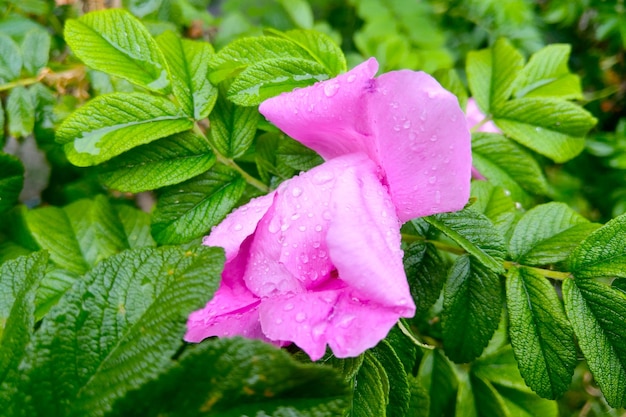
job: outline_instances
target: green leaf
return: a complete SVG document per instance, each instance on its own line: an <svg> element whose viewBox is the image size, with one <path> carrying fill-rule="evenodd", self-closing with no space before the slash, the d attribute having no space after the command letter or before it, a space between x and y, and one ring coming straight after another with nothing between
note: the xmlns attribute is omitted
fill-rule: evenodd
<svg viewBox="0 0 626 417"><path fill-rule="evenodd" d="M74 112L66 119L56 132L56 141L63 144L68 159L77 166L85 166L96 165L133 148L173 134L188 130L193 126L193 122L177 107L167 99L140 93L114 93L109 95L99 96Z"/></svg>
<svg viewBox="0 0 626 417"><path fill-rule="evenodd" d="M21 49L23 58L23 67L32 75L37 75L41 69L47 65L49 57L51 40L50 36L46 31L39 29L32 29L25 35L21 45Z"/></svg>
<svg viewBox="0 0 626 417"><path fill-rule="evenodd" d="M433 75L442 86L442 87L456 95L459 101L459 105L464 109L466 108L468 97L468 93L466 88L457 71L453 69L440 69L435 71Z"/></svg>
<svg viewBox="0 0 626 417"><path fill-rule="evenodd" d="M525 67L520 71L515 83L515 98L528 97L556 97L564 99L575 99L580 100L583 98L580 79L577 75L571 74L568 68L568 61L571 50L571 45L565 44L553 44L545 47L533 54Z"/></svg>
<svg viewBox="0 0 626 417"><path fill-rule="evenodd" d="M310 29L313 27L314 19L313 12L309 3L305 0L278 0L296 26L305 29Z"/></svg>
<svg viewBox="0 0 626 417"><path fill-rule="evenodd" d="M132 249L150 246L156 246L150 232L150 225L151 215L143 211L127 205L117 204L112 206L113 207L122 226L123 232L128 243L128 247Z"/></svg>
<svg viewBox="0 0 626 417"><path fill-rule="evenodd" d="M0 266L0 405L0 409L8 414L18 411L11 406L12 397L16 395L18 382L21 376L18 366L25 352L25 348L32 336L35 324L34 309L35 291L44 274L47 263L47 254L43 252L38 252L31 255L22 257L6 262Z"/></svg>
<svg viewBox="0 0 626 417"><path fill-rule="evenodd" d="M482 213L490 219L500 234L506 238L509 234L520 213L511 197L510 192L499 186L495 186L488 181L473 181L471 187L471 197L476 199L472 207L476 210Z"/></svg>
<svg viewBox="0 0 626 417"><path fill-rule="evenodd" d="M622 215L610 221L587 237L577 248L573 250L568 260L569 265L571 270L577 278L610 277L617 277L626 278L626 215Z"/></svg>
<svg viewBox="0 0 626 417"><path fill-rule="evenodd" d="M19 195L22 189L24 180L24 169L20 160L10 155L0 153L0 215L9 210L18 202Z"/></svg>
<svg viewBox="0 0 626 417"><path fill-rule="evenodd" d="M591 223L564 203L551 202L537 206L525 213L516 226L509 243L509 252L513 260L525 265L546 265L555 263L565 260L576 246L593 231L601 225Z"/></svg>
<svg viewBox="0 0 626 417"><path fill-rule="evenodd" d="M522 267L510 269L507 275L507 305L510 322L509 332L514 352L522 375L529 386L542 397L552 399L560 397L569 387L577 360L573 332L557 294L552 285L546 278L530 269Z"/></svg>
<svg viewBox="0 0 626 417"><path fill-rule="evenodd" d="M479 415L492 417L509 417L504 401L490 382L477 377L473 375L470 375L471 385L475 399L475 403Z"/></svg>
<svg viewBox="0 0 626 417"><path fill-rule="evenodd" d="M110 9L88 13L76 20L72 18L65 23L64 38L76 56L91 68L125 79L149 90L166 94L171 91L171 85L168 74L168 68L162 53L155 41L142 23L125 10L119 9Z"/></svg>
<svg viewBox="0 0 626 417"><path fill-rule="evenodd" d="M335 76L347 71L347 65L344 54L341 49L330 37L325 34L315 30L293 30L284 32L268 29L267 32L273 35L287 39L293 42L306 51L313 60L326 68L329 75Z"/></svg>
<svg viewBox="0 0 626 417"><path fill-rule="evenodd" d="M524 202L528 201L527 192L543 195L548 194L548 184L541 168L533 156L522 147L501 135L492 133L473 133L472 138L472 163L477 170L494 184L502 187L510 192L512 197L515 201Z"/></svg>
<svg viewBox="0 0 626 417"><path fill-rule="evenodd" d="M318 81L326 80L330 76L325 68L317 62L295 58L282 58L280 59L266 60L249 66L237 77L228 90L228 98L240 106L256 106L265 100L284 92L289 92L296 88L306 87Z"/></svg>
<svg viewBox="0 0 626 417"><path fill-rule="evenodd" d="M174 247L132 249L106 259L79 281L48 314L36 335L23 363L23 372L26 377L21 392L28 394L27 408L32 416L78 416L93 417L106 415L116 400L168 369L171 365L171 357L179 349L188 313L206 303L217 287L224 259L220 249L197 247L195 251Z"/></svg>
<svg viewBox="0 0 626 417"><path fill-rule="evenodd" d="M236 158L244 154L251 145L254 139L260 117L257 108L253 107L242 107L232 103L223 96L220 96L214 110L210 115L210 131L211 139L218 151L225 156L232 158Z"/></svg>
<svg viewBox="0 0 626 417"><path fill-rule="evenodd" d="M387 341L383 340L369 352L379 361L382 366L389 381L389 385L388 404L384 415L387 417L405 417L409 410L409 405L411 396L409 383L407 377L407 373L399 357L392 347Z"/></svg>
<svg viewBox="0 0 626 417"><path fill-rule="evenodd" d="M467 363L478 357L484 349L498 326L503 304L503 292L498 274L488 269L466 254L457 258L448 276L448 280L444 289L442 320L442 334L444 349L449 358L458 363Z"/></svg>
<svg viewBox="0 0 626 417"><path fill-rule="evenodd" d="M349 391L337 372L328 366L299 363L287 353L260 341L233 338L207 341L185 352L178 363L157 379L144 385L137 391L131 393L118 404L110 415L124 417L133 416L154 417L167 415L181 417L237 417L245 415L254 416L332 417L341 415L349 403Z"/></svg>
<svg viewBox="0 0 626 417"><path fill-rule="evenodd" d="M590 280L582 279L570 280L565 281L563 291L566 313L571 322L581 350L596 381L600 387L608 403L615 408L626 407L626 345L623 338L626 333L626 294L603 284Z"/></svg>
<svg viewBox="0 0 626 417"><path fill-rule="evenodd" d="M6 108L9 134L18 138L27 136L33 132L35 120L35 110L33 98L29 90L21 86L12 89L7 97Z"/></svg>
<svg viewBox="0 0 626 417"><path fill-rule="evenodd" d="M276 157L276 163L279 168L284 165L297 171L306 171L323 163L323 160L316 152L297 141L285 136L282 136L275 153Z"/></svg>
<svg viewBox="0 0 626 417"><path fill-rule="evenodd" d="M466 68L469 87L481 111L488 115L500 108L511 95L515 80L524 63L524 57L505 39L499 39L491 49L469 52L467 56L467 64Z"/></svg>
<svg viewBox="0 0 626 417"><path fill-rule="evenodd" d="M386 411L389 398L390 382L384 367L378 359L370 352L366 351L364 355L364 360L355 378L354 397L350 416L355 417L386 416Z"/></svg>
<svg viewBox="0 0 626 417"><path fill-rule="evenodd" d="M40 247L50 252L50 259L60 267L77 274L83 274L92 266L104 259L122 250L130 247L129 240L124 228L117 215L106 198L100 195L91 200L85 199L77 201L63 208L51 206L36 209L27 213L26 220L30 232Z"/></svg>
<svg viewBox="0 0 626 417"><path fill-rule="evenodd" d="M211 64L213 71L209 78L216 84L240 72L245 69L250 65L260 63L266 60L271 60L291 58L298 58L302 60L311 60L310 55L303 49L299 47L292 41L275 37L263 36L265 37L250 37L238 39L230 43L218 52L214 60Z"/></svg>
<svg viewBox="0 0 626 417"><path fill-rule="evenodd" d="M216 160L215 156L204 139L190 132L184 132L167 137L133 149L103 164L99 171L99 178L108 187L119 191L136 193L144 191L153 190L185 181L206 171L212 167Z"/></svg>
<svg viewBox="0 0 626 417"><path fill-rule="evenodd" d="M22 66L22 55L19 46L14 42L12 38L4 34L0 33L0 84L7 83L19 77Z"/></svg>
<svg viewBox="0 0 626 417"><path fill-rule="evenodd" d="M76 280L80 279L80 275L60 268L56 268L46 272L38 287L35 302L35 317L37 321L41 320L49 311L72 286Z"/></svg>
<svg viewBox="0 0 626 417"><path fill-rule="evenodd" d="M182 39L171 31L167 31L159 36L156 40L163 53L169 65L174 95L187 115L195 120L205 119L211 111L217 98L217 89L208 80L209 65L214 56L214 52L210 44L206 42L198 42Z"/></svg>
<svg viewBox="0 0 626 417"><path fill-rule="evenodd" d="M584 147L584 137L597 121L591 114L576 104L564 100L552 98L536 98L530 97L510 100L494 111L494 120L497 125L504 133L523 145L559 163L566 162L580 153Z"/></svg>
<svg viewBox="0 0 626 417"><path fill-rule="evenodd" d="M416 316L419 316L427 311L438 299L446 279L446 266L435 247L431 244L418 242L410 245L405 251L403 261L412 296L417 307Z"/></svg>
<svg viewBox="0 0 626 417"><path fill-rule="evenodd" d="M430 350L425 353L420 366L417 377L417 383L425 390L430 401L429 417L437 417L454 414L454 398L458 385L458 381L452 365L439 350ZM420 415L425 415L424 410L420 410Z"/></svg>
<svg viewBox="0 0 626 417"><path fill-rule="evenodd" d="M462 248L477 259L480 264L497 273L502 273L504 270L501 260L505 257L506 251L503 239L491 222L486 216L471 208L466 208L460 211L452 213L444 213L433 216L425 217L424 220L445 234L453 240Z"/></svg>
<svg viewBox="0 0 626 417"><path fill-rule="evenodd" d="M208 233L211 227L218 223L232 210L244 191L246 183L239 174L221 165L215 165L211 171L180 184L163 189L158 198L157 206L153 216L152 235L158 243L182 243L202 236Z"/></svg>

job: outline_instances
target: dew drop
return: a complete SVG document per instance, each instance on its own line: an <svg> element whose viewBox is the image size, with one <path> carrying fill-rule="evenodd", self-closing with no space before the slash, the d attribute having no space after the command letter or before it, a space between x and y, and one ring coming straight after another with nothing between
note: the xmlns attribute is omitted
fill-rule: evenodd
<svg viewBox="0 0 626 417"><path fill-rule="evenodd" d="M439 204L441 200L441 193L438 189L435 193L435 203Z"/></svg>
<svg viewBox="0 0 626 417"><path fill-rule="evenodd" d="M303 264L307 264L309 262L309 258L307 254L305 253L304 253L300 255L300 260Z"/></svg>
<svg viewBox="0 0 626 417"><path fill-rule="evenodd" d="M325 327L324 323L320 323L320 324L315 325L312 330L312 333L314 340L319 340L324 333L326 325Z"/></svg>
<svg viewBox="0 0 626 417"><path fill-rule="evenodd" d="M323 219L327 220L331 220L332 216L330 211L329 210L325 210L322 214Z"/></svg>
<svg viewBox="0 0 626 417"><path fill-rule="evenodd" d="M312 247L316 249L320 247L320 243L319 241L315 241L312 243Z"/></svg>
<svg viewBox="0 0 626 417"><path fill-rule="evenodd" d="M425 121L426 119L427 112L426 109L423 109L420 114L419 118L421 119L419 120Z"/></svg>
<svg viewBox="0 0 626 417"><path fill-rule="evenodd" d="M289 311L293 310L294 306L292 303L289 303L287 304L283 307L284 312L285 311Z"/></svg>
<svg viewBox="0 0 626 417"><path fill-rule="evenodd" d="M391 107L395 109L397 109L399 106L400 105L396 102L394 101L393 100L390 104Z"/></svg>
<svg viewBox="0 0 626 417"><path fill-rule="evenodd" d="M521 210L523 207L521 203L519 202L515 202L515 208L519 210Z"/></svg>
<svg viewBox="0 0 626 417"><path fill-rule="evenodd" d="M319 171L314 174L313 178L313 182L317 184L322 184L326 183L330 181L334 178L334 176L333 172L329 171Z"/></svg>
<svg viewBox="0 0 626 417"><path fill-rule="evenodd" d="M396 131L400 131L401 129L400 125L394 125L393 130Z"/></svg>
<svg viewBox="0 0 626 417"><path fill-rule="evenodd" d="M324 85L324 93L327 97L331 97L335 95L337 92L340 86L337 82L329 82Z"/></svg>
<svg viewBox="0 0 626 417"><path fill-rule="evenodd" d="M234 225L233 230L237 231L241 231L243 228L243 226L239 223L238 223Z"/></svg>
<svg viewBox="0 0 626 417"><path fill-rule="evenodd" d="M428 180L429 184L433 184L437 181L437 177L435 176L431 176Z"/></svg>
<svg viewBox="0 0 626 417"><path fill-rule="evenodd" d="M417 139L417 134L413 131L412 130L409 134L409 140L414 141Z"/></svg>
<svg viewBox="0 0 626 417"><path fill-rule="evenodd" d="M288 223L285 223L281 225L280 230L284 232L284 231L288 230L290 226L289 225Z"/></svg>
<svg viewBox="0 0 626 417"><path fill-rule="evenodd" d="M504 189L504 192L505 196L509 196L511 195L511 191L507 189Z"/></svg>
<svg viewBox="0 0 626 417"><path fill-rule="evenodd" d="M411 122L410 120L406 120L403 125L403 128L406 129L410 128L411 126Z"/></svg>
<svg viewBox="0 0 626 417"><path fill-rule="evenodd" d="M321 224L320 226L319 224L315 226L315 231L317 232L321 232L323 228Z"/></svg>
<svg viewBox="0 0 626 417"><path fill-rule="evenodd" d="M305 321L307 317L305 313L301 312L299 313L297 313L295 318L296 322L301 323Z"/></svg>
<svg viewBox="0 0 626 417"><path fill-rule="evenodd" d="M292 189L292 193L293 197L297 197L296 198L302 195L303 191L302 189L298 187L295 187Z"/></svg>
<svg viewBox="0 0 626 417"><path fill-rule="evenodd" d="M270 221L268 225L268 230L270 233L274 233L278 232L281 228L278 220L274 216Z"/></svg>
<svg viewBox="0 0 626 417"><path fill-rule="evenodd" d="M297 220L302 216L298 213L295 213L297 214L293 214L291 217L291 220Z"/></svg>
<svg viewBox="0 0 626 417"><path fill-rule="evenodd" d="M354 74L350 74L347 78L347 82L350 83L354 82L356 78L356 75Z"/></svg>
<svg viewBox="0 0 626 417"><path fill-rule="evenodd" d="M283 323L283 320L281 318L277 318L275 321L275 324L279 325Z"/></svg>
<svg viewBox="0 0 626 417"><path fill-rule="evenodd" d="M305 225L302 225L298 227L298 230L302 232L306 231L306 229L307 229Z"/></svg>
<svg viewBox="0 0 626 417"><path fill-rule="evenodd" d="M326 251L322 250L321 249L318 253L319 258L321 259L325 258L327 254L326 255Z"/></svg>
<svg viewBox="0 0 626 417"><path fill-rule="evenodd" d="M438 139L437 135L433 135L430 137L430 141L432 142L436 142Z"/></svg>

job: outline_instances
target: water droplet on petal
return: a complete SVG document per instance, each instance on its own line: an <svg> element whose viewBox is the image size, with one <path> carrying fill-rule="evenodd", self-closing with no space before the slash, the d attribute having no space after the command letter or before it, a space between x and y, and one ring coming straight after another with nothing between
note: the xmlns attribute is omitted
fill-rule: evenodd
<svg viewBox="0 0 626 417"><path fill-rule="evenodd" d="M285 231L290 227L289 224L285 223L281 225L280 230L284 232Z"/></svg>
<svg viewBox="0 0 626 417"><path fill-rule="evenodd" d="M292 195L297 198L298 197L301 195L302 195L303 190L302 189L298 187L294 187L292 190Z"/></svg>
<svg viewBox="0 0 626 417"><path fill-rule="evenodd" d="M428 180L429 184L433 184L437 181L437 177L435 176L431 176Z"/></svg>
<svg viewBox="0 0 626 417"><path fill-rule="evenodd" d="M320 226L319 224L315 226L315 231L317 232L321 232L323 228L321 224Z"/></svg>
<svg viewBox="0 0 626 417"><path fill-rule="evenodd" d="M324 323L320 323L320 324L315 325L312 330L313 339L317 341L318 340L319 340L324 333L326 327Z"/></svg>
<svg viewBox="0 0 626 417"><path fill-rule="evenodd" d="M282 324L283 320L281 318L277 318L275 321L275 324L279 325Z"/></svg>
<svg viewBox="0 0 626 417"><path fill-rule="evenodd" d="M313 177L313 182L317 184L323 184L328 182L334 178L334 173L331 171L323 171L323 170L315 173Z"/></svg>
<svg viewBox="0 0 626 417"><path fill-rule="evenodd" d="M356 78L356 75L354 74L352 74L347 77L347 82L350 83L354 82Z"/></svg>
<svg viewBox="0 0 626 417"><path fill-rule="evenodd" d="M316 249L320 247L320 243L319 241L315 241L312 243L312 247Z"/></svg>
<svg viewBox="0 0 626 417"><path fill-rule="evenodd" d="M331 220L332 216L330 211L328 210L324 210L322 214L322 218L326 220Z"/></svg>
<svg viewBox="0 0 626 417"><path fill-rule="evenodd" d="M397 109L399 106L400 105L396 102L394 101L393 100L390 104L391 107L395 109Z"/></svg>
<svg viewBox="0 0 626 417"><path fill-rule="evenodd" d="M296 220L300 218L301 215L298 213L297 213L291 216L291 218L292 220Z"/></svg>
<svg viewBox="0 0 626 417"><path fill-rule="evenodd" d="M307 316L305 313L301 312L299 313L297 313L295 318L296 322L301 323L305 321L307 317Z"/></svg>
<svg viewBox="0 0 626 417"><path fill-rule="evenodd" d="M435 193L435 203L439 204L441 200L441 193L438 189Z"/></svg>
<svg viewBox="0 0 626 417"><path fill-rule="evenodd" d="M306 231L307 227L306 229L306 226L302 225L298 227L298 230L302 232Z"/></svg>
<svg viewBox="0 0 626 417"><path fill-rule="evenodd" d="M331 97L335 95L340 87L339 83L330 81L332 82L327 82L324 86L324 93L327 97Z"/></svg>
<svg viewBox="0 0 626 417"><path fill-rule="evenodd" d="M400 125L394 125L393 130L396 131L400 131L401 129Z"/></svg>
<svg viewBox="0 0 626 417"><path fill-rule="evenodd" d="M304 253L300 255L300 259L303 264L307 264L309 261L308 255L305 253Z"/></svg>
<svg viewBox="0 0 626 417"><path fill-rule="evenodd" d="M283 307L284 312L285 311L289 311L293 310L294 306L292 303L289 303L287 304Z"/></svg>
<svg viewBox="0 0 626 417"><path fill-rule="evenodd" d="M430 141L435 142L439 139L438 138L437 135L433 135L430 137Z"/></svg>
<svg viewBox="0 0 626 417"><path fill-rule="evenodd" d="M238 231L242 230L243 228L243 226L239 223L238 223L233 226L233 230Z"/></svg>
<svg viewBox="0 0 626 417"><path fill-rule="evenodd" d="M413 131L412 130L409 134L409 140L414 141L417 139L417 134Z"/></svg>
<svg viewBox="0 0 626 417"><path fill-rule="evenodd" d="M403 128L406 129L410 128L411 126L411 122L410 120L406 120L403 125Z"/></svg>

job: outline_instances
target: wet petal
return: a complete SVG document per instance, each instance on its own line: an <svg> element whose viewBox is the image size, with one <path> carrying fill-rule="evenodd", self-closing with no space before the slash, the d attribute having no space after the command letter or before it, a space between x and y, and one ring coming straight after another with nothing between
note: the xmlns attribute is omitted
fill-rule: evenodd
<svg viewBox="0 0 626 417"><path fill-rule="evenodd" d="M327 159L354 152L364 152L373 157L375 153L375 143L368 137L371 131L367 110L367 103L363 98L372 87L373 78L378 68L378 63L372 58L348 72L330 80L317 83L312 86L266 100L259 106L259 111L269 120L290 136L316 151L323 157Z"/></svg>
<svg viewBox="0 0 626 417"><path fill-rule="evenodd" d="M389 195L370 166L371 162L364 161L347 168L336 182L331 203L332 217L327 236L327 243L330 257L338 272L339 279L351 287L358 298L371 301L386 307L393 307L400 316L411 317L415 309L410 293L402 261L403 253L400 247L401 239L399 222Z"/></svg>
<svg viewBox="0 0 626 417"><path fill-rule="evenodd" d="M266 195L252 199L246 204L238 208L227 216L222 222L213 228L210 234L203 239L203 244L207 246L216 246L224 248L227 262L237 256L240 247L245 238L253 234L259 222L272 205L274 198L273 192Z"/></svg>
<svg viewBox="0 0 626 417"><path fill-rule="evenodd" d="M471 141L463 113L455 96L442 88L438 82L425 73L403 70L384 74L376 79L377 92L370 99L370 112L373 123L373 135L377 139L379 152L379 163L385 172L390 194L401 221L442 212L460 210L468 202L471 171Z"/></svg>

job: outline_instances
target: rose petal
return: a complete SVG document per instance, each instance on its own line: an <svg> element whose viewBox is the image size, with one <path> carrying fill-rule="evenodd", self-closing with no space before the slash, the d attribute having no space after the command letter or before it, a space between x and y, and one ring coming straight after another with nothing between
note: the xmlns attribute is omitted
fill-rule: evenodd
<svg viewBox="0 0 626 417"><path fill-rule="evenodd" d="M383 306L394 307L399 314L405 317L413 316L415 308L409 289L402 261L403 253L401 248L400 224L395 214L394 207L389 196L377 177L363 160L361 165L356 164L346 169L335 185L331 204L332 218L327 235L327 243L330 257L339 274L339 279L355 290L356 296L362 299L373 301Z"/></svg>
<svg viewBox="0 0 626 417"><path fill-rule="evenodd" d="M384 74L376 79L377 93L369 99L371 119L376 121L373 125L373 132L378 142L380 164L385 171L391 197L401 221L442 212L459 210L468 202L471 171L471 140L462 111L455 96L442 88L436 80L422 72L403 70Z"/></svg>
<svg viewBox="0 0 626 417"><path fill-rule="evenodd" d="M470 130L479 123L481 123L486 117L479 108L474 98L470 98L467 102L466 109L466 120L467 126ZM501 130L491 121L482 124L476 131L482 132L501 133Z"/></svg>
<svg viewBox="0 0 626 417"><path fill-rule="evenodd" d="M352 295L352 289L344 287L304 293L291 296L274 297L263 301L259 308L260 321L264 332L270 339L291 340L309 355L312 360L319 360L326 352L326 345L330 346L335 356L343 358L357 356L380 342L398 320L398 313L389 308L384 307L372 302L363 302Z"/></svg>
<svg viewBox="0 0 626 417"><path fill-rule="evenodd" d="M316 151L327 160L338 156L355 152L364 152L374 158L375 152L375 144L368 136L371 132L367 109L367 102L363 100L363 95L371 88L373 78L379 66L375 59L371 58L348 72L330 80L317 83L315 85L271 98L260 104L259 111L269 120L290 136Z"/></svg>
<svg viewBox="0 0 626 417"><path fill-rule="evenodd" d="M210 234L203 239L203 244L207 246L216 246L224 248L227 262L237 256L240 247L245 238L253 234L260 220L266 213L272 204L274 199L274 192L252 199L247 204L240 207L231 213L219 224L213 228Z"/></svg>

